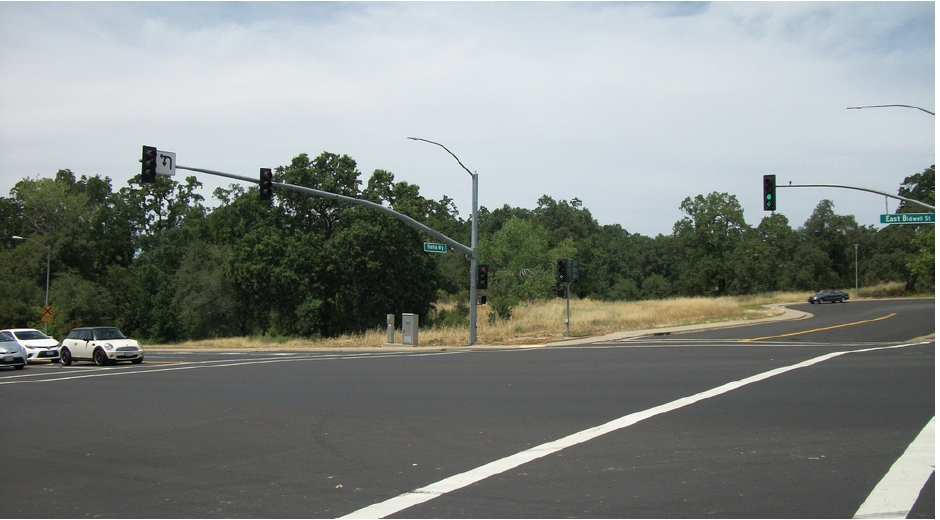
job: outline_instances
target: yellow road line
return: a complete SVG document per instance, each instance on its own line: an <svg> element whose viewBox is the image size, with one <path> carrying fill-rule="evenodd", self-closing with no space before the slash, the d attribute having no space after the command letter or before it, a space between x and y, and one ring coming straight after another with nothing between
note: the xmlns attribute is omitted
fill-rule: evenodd
<svg viewBox="0 0 940 520"><path fill-rule="evenodd" d="M750 342L776 338L788 337L793 336L817 332L862 324L884 320L897 315L897 313L891 313L891 314L878 318L831 326L778 335L746 339L740 340L740 342Z"/></svg>

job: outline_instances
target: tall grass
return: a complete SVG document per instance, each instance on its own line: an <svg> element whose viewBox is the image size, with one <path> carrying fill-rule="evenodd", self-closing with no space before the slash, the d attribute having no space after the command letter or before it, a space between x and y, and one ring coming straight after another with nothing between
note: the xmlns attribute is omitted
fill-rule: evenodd
<svg viewBox="0 0 940 520"><path fill-rule="evenodd" d="M782 312L762 305L785 303L805 302L810 292L788 292L734 297L704 298L681 298L628 302L606 302L587 299L571 301L570 331L573 338L629 331L704 323L768 317ZM478 307L477 345L514 345L537 344L564 339L565 327L565 302L562 298L544 301L526 302L513 309L511 318L507 320L490 319L491 308L487 306ZM254 349L347 348L380 347L386 342L386 330L376 329L362 334L315 340L287 338L265 338L261 337L217 339L189 342L172 346L176 348ZM468 339L468 328L464 326L439 326L419 329L419 346L428 347L465 345ZM898 296L904 294L904 283L894 283L859 289L860 299ZM437 311L452 309L454 303L441 303ZM401 332L396 330L396 340L401 341ZM854 290L844 290L854 299Z"/></svg>

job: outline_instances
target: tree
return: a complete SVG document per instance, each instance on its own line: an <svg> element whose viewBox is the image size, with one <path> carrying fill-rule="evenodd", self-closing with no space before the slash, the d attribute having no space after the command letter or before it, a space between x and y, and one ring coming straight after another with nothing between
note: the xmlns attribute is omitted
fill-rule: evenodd
<svg viewBox="0 0 940 520"><path fill-rule="evenodd" d="M733 253L741 240L748 227L744 220L742 208L734 195L714 192L705 197L699 195L694 198L686 198L680 206L687 216L675 224L673 233L680 251L680 273L678 279L680 290L686 295L722 295L726 293L735 276Z"/></svg>
<svg viewBox="0 0 940 520"><path fill-rule="evenodd" d="M554 248L549 247L549 237L546 230L520 218L513 218L508 221L492 237L481 240L480 247L481 263L488 264L490 271L489 292L491 296L490 302L501 318L508 318L511 314L511 309L522 301L546 299L552 296L555 288L554 261L558 258L575 258L576 250L570 237Z"/></svg>
<svg viewBox="0 0 940 520"><path fill-rule="evenodd" d="M806 247L800 248L805 252L808 247L824 253L829 262L810 261L814 280L812 290L850 284L854 279L854 258L851 252L855 249L849 235L856 233L859 227L853 216L842 216L835 214L833 201L824 198L816 207L799 232ZM811 258L799 253L797 257L802 260ZM803 283L809 282L804 279Z"/></svg>

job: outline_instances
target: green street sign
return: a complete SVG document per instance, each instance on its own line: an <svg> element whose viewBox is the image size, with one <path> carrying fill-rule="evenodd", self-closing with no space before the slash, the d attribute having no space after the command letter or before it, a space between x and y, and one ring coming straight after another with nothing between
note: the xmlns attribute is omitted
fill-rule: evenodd
<svg viewBox="0 0 940 520"><path fill-rule="evenodd" d="M435 253L447 253L447 248L446 244L434 243L430 243L424 242L423 245L424 252Z"/></svg>
<svg viewBox="0 0 940 520"><path fill-rule="evenodd" d="M935 213L908 213L906 214L881 214L881 224L931 224L935 223Z"/></svg>

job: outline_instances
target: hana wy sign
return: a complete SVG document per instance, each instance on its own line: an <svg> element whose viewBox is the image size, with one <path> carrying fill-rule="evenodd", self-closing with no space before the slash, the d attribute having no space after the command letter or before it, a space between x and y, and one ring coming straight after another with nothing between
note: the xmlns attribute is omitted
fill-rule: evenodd
<svg viewBox="0 0 940 520"><path fill-rule="evenodd" d="M424 242L423 245L424 252L437 253L447 253L447 248L446 244L434 243L430 243Z"/></svg>
<svg viewBox="0 0 940 520"><path fill-rule="evenodd" d="M935 214L931 213L911 213L907 214L881 214L881 224L922 224L935 223Z"/></svg>

